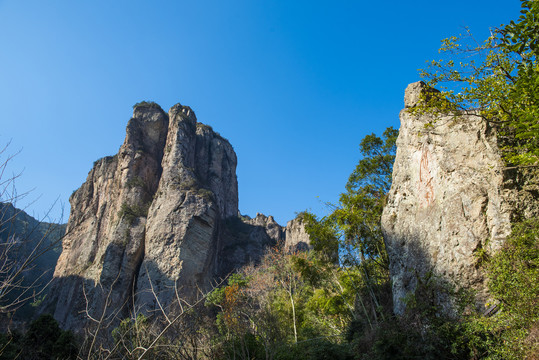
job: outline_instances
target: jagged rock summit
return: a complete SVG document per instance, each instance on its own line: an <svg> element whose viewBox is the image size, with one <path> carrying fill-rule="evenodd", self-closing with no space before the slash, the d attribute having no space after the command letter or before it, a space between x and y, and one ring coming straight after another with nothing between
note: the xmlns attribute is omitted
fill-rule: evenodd
<svg viewBox="0 0 539 360"><path fill-rule="evenodd" d="M43 311L52 311L56 319L66 328L78 330L84 327L90 317L123 318L131 309L148 313L161 308L171 311L178 305L177 298L194 299L198 292L209 290L218 278L249 262L256 262L263 254L266 248L284 240L286 231L273 221L242 220L238 215L238 185L236 175L237 157L230 143L206 125L198 123L192 108L176 104L166 114L157 104L144 102L134 106L133 116L127 125L126 138L117 155L96 161L85 182L70 198L71 212L63 245L63 250L56 267L51 294Z"/></svg>

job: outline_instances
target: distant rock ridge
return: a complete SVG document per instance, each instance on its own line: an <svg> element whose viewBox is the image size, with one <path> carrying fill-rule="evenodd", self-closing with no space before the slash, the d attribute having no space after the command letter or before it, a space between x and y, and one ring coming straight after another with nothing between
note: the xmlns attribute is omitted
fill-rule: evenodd
<svg viewBox="0 0 539 360"><path fill-rule="evenodd" d="M36 219L22 210L17 208L11 203L0 202L0 233L1 259L3 271L0 276L4 282L8 273L13 276L15 269L22 270L20 274L4 285L2 296L3 313L10 311L13 316L0 317L0 329L5 332L9 327L13 328L32 317L37 309L28 302L22 306L15 301L20 295L23 299L37 294L40 299L48 293L47 285L53 276L54 268L62 248L62 237L65 232L65 224L50 223Z"/></svg>
<svg viewBox="0 0 539 360"><path fill-rule="evenodd" d="M390 262L390 269L395 313L402 314L406 305L404 299L415 291L418 279L432 273L439 277L477 291L478 304L484 304L488 297L483 271L479 264L478 254L482 251L492 253L500 248L511 231L511 222L518 217L527 217L539 214L537 173L506 169L502 160L495 129L479 116L461 113L436 116L428 115L416 115L409 111L421 101L420 93L425 92L427 96L434 91L421 82L408 85L405 94L405 109L400 112L401 125L398 138L392 185L382 217L382 227ZM450 300L440 298L439 303L450 312L452 305Z"/></svg>
<svg viewBox="0 0 539 360"><path fill-rule="evenodd" d="M294 222L290 229L279 226L273 218L258 214L254 219L238 217L238 186L236 174L237 157L230 143L206 125L198 122L191 108L176 103L166 114L157 104L143 102L134 107L133 116L127 126L125 140L117 155L96 161L85 182L70 198L71 212L61 254L55 270L51 294L42 311L51 311L63 327L76 330L82 329L91 317L99 317L120 319L133 310L149 313L161 308L171 311L178 305L177 296L187 299L195 299L199 291L206 291L220 278L250 262L256 263L268 247L309 241L300 230L301 225Z"/></svg>

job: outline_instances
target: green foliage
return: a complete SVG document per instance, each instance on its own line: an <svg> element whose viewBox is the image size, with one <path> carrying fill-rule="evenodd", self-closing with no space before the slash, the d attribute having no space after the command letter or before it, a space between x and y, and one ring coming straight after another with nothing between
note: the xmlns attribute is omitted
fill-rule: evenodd
<svg viewBox="0 0 539 360"><path fill-rule="evenodd" d="M339 236L338 229L333 222L329 221L327 218L318 220L316 216L306 211L303 216L306 231L309 235L312 247L325 261L334 263L338 261L339 247Z"/></svg>
<svg viewBox="0 0 539 360"><path fill-rule="evenodd" d="M353 308L355 293L351 290L344 294L337 291L335 285L329 286L334 281L328 266L338 273L338 265L318 261L312 254L300 253L294 255L275 249L268 253L257 267L248 266L229 278L226 286L214 290L207 298L207 305L215 305L219 310L215 321L220 333L218 341L221 350L222 358L261 358L288 359L292 353L298 358L305 359L328 358L346 358L339 355L339 351L346 352L347 347L339 342L341 333L350 317L350 309L345 304ZM315 286L301 274L306 268L320 274ZM319 268L314 271L313 267L325 267L325 271Z"/></svg>
<svg viewBox="0 0 539 360"><path fill-rule="evenodd" d="M122 203L121 207L118 213L118 219L125 219L129 224L133 224L137 217L147 217L150 203L143 205L130 205L126 203Z"/></svg>
<svg viewBox="0 0 539 360"><path fill-rule="evenodd" d="M470 331L480 329L489 335L483 337L489 339L489 357L493 359L521 359L539 349L538 339L539 323L539 221L537 217L513 225L513 231L501 250L495 254L487 265L489 281L489 290L492 295L499 303L500 312L496 316L489 318L477 318Z"/></svg>
<svg viewBox="0 0 539 360"><path fill-rule="evenodd" d="M387 268L388 262L380 226L380 221L386 194L390 190L392 171L396 148L395 142L399 132L391 127L385 130L382 138L372 134L365 137L360 144L360 151L363 156L348 180L345 193L341 194L339 203L333 206L334 210L331 214L319 221L313 214L305 213L306 229L311 237L314 248L317 252L334 253L338 247L342 265L350 266L357 264L368 259L380 264L383 268Z"/></svg>
<svg viewBox="0 0 539 360"><path fill-rule="evenodd" d="M512 233L501 250L485 261L484 266L487 272L489 291L500 309L494 314L485 314L475 309L472 293L462 290L457 291L442 278L430 274L418 280L418 285L415 293L407 298L407 313L401 318L393 319L379 326L369 340L363 327L352 331L351 341L357 346L358 352L364 353L364 359L407 359L411 358L436 359L532 359L539 347L538 337L539 299L538 277L539 271L539 219L534 218L514 224ZM457 313L450 316L443 311L437 300L441 296L451 297L456 303Z"/></svg>
<svg viewBox="0 0 539 360"><path fill-rule="evenodd" d="M440 93L429 93L422 105L412 111L429 111L458 114L463 113L477 114L498 127L499 132L505 141L504 156L508 163L519 165L537 164L539 160L539 96L539 65L536 60L539 50L537 46L539 23L539 2L532 0L522 0L522 14L519 19L492 31L492 35L480 45L469 32L458 37L451 37L443 40L440 50L444 58L430 62L429 67L421 72L422 77L426 80L429 86L440 88Z"/></svg>
<svg viewBox="0 0 539 360"><path fill-rule="evenodd" d="M282 346L276 353L275 359L280 360L350 360L354 359L353 353L348 345L343 343L336 343L324 338L318 338L292 345Z"/></svg>
<svg viewBox="0 0 539 360"><path fill-rule="evenodd" d="M0 333L0 360L9 360L16 359L20 354L22 350L21 346L22 339L22 335L18 332L14 332L10 333Z"/></svg>
<svg viewBox="0 0 539 360"><path fill-rule="evenodd" d="M520 359L533 358L539 347L538 341L539 295L539 243L537 238L539 229L539 219L531 219L513 225L513 231L501 250L484 263L487 271L489 291L497 304L498 310L494 315L487 315L469 309L467 313L461 313L460 321L452 321L445 319L439 319L432 328L440 334L444 335L445 343L450 345L452 354L460 354L461 358L486 359Z"/></svg>
<svg viewBox="0 0 539 360"><path fill-rule="evenodd" d="M207 201L212 201L214 198L214 193L210 190L206 188L200 186L200 183L196 180L192 178L187 178L189 179L184 180L180 183L179 188L182 190L190 191L194 192L197 196L201 197Z"/></svg>
<svg viewBox="0 0 539 360"><path fill-rule="evenodd" d="M539 314L539 243L538 239L539 233L539 219L534 218L514 225L512 235L507 240L503 247L492 259L488 264L489 278L489 289L492 295L500 301L500 309L514 313L525 325L536 320Z"/></svg>
<svg viewBox="0 0 539 360"><path fill-rule="evenodd" d="M133 105L133 109L140 107L154 108L161 109L161 108L156 102L152 101L142 101Z"/></svg>
<svg viewBox="0 0 539 360"><path fill-rule="evenodd" d="M130 189L134 187L139 187L144 188L146 184L145 185L145 181L142 178L138 176L134 176L134 177L128 180L125 185L126 185L126 187Z"/></svg>
<svg viewBox="0 0 539 360"><path fill-rule="evenodd" d="M197 192L198 195L207 201L210 201L214 199L214 194L211 190L204 188L200 188Z"/></svg>
<svg viewBox="0 0 539 360"><path fill-rule="evenodd" d="M152 343L153 337L149 330L150 328L150 324L147 317L142 314L140 314L133 319L129 318L124 319L111 333L115 345L115 354L118 358L129 359L138 359L142 352L142 347L147 347ZM155 351L150 350L148 356L156 356Z"/></svg>
<svg viewBox="0 0 539 360"><path fill-rule="evenodd" d="M363 157L359 162L354 171L349 178L346 188L349 192L358 192L367 187L376 189L382 194L386 193L390 190L393 164L395 159L396 145L396 140L398 136L398 131L390 126L383 132L383 139L373 134L367 135L360 143L360 152Z"/></svg>
<svg viewBox="0 0 539 360"><path fill-rule="evenodd" d="M222 352L221 356L226 359L266 359L265 350L260 338L249 332L237 336L224 343L224 345L221 350Z"/></svg>
<svg viewBox="0 0 539 360"><path fill-rule="evenodd" d="M380 225L382 212L386 195L390 188L393 164L395 158L397 131L391 127L386 129L381 138L373 134L366 136L360 143L362 158L349 178L345 193L341 194L339 203L333 206L333 212L320 220L311 214L305 213L306 230L309 234L315 251L321 261L336 264L336 255L342 268L328 272L328 268L318 267L318 271L313 271L316 267L303 266L302 273L313 283L332 273L331 281L326 278L324 285L329 285L334 294L339 294L342 305L340 310L351 315L353 319L362 318L365 325L371 329L391 312L391 301L389 281L389 263ZM331 285L330 281L336 282L338 289ZM350 301L350 293L356 300Z"/></svg>
<svg viewBox="0 0 539 360"><path fill-rule="evenodd" d="M392 171L396 148L395 142L399 132L391 127L384 131L382 139L373 134L365 137L360 144L360 151L363 156L348 180L345 193L341 194L339 203L333 213L328 216L328 220L337 228L341 236L341 248L344 252L342 257L343 265L354 265L367 259L377 262L384 268L388 267L388 262L380 226L380 221L386 194L390 190Z"/></svg>
<svg viewBox="0 0 539 360"><path fill-rule="evenodd" d="M430 359L434 360L453 359L468 359L465 355L453 352L449 340L452 336L445 336L446 332L440 327L430 327L420 328L415 324L408 321L410 319L399 319L395 318L378 326L369 341L364 343L356 342L356 345L361 353L358 359L373 360L387 360Z"/></svg>
<svg viewBox="0 0 539 360"><path fill-rule="evenodd" d="M248 278L244 275L240 273L233 273L228 279L226 285L214 289L210 292L206 298L205 303L207 307L211 305L216 306L221 306L225 301L225 293L227 288L236 287L241 288L246 287L249 281Z"/></svg>
<svg viewBox="0 0 539 360"><path fill-rule="evenodd" d="M56 321L51 315L44 314L31 323L25 335L15 334L0 334L0 359L13 359L17 358L26 359L66 359L76 359L78 354L78 346L74 336L71 332L61 330Z"/></svg>
<svg viewBox="0 0 539 360"><path fill-rule="evenodd" d="M523 359L537 351L538 280L537 239L539 223L534 219L514 226L513 234L501 251L494 255L482 248L477 250L478 264L488 271L490 293L495 297L501 310L495 316L489 317L476 310L473 293L464 289L458 289L445 279L432 273L417 277L417 290L406 299L408 305L406 314L399 318L392 317L387 256L380 230L380 217L384 203L384 197L390 186L396 132L388 129L383 140L373 135L366 137L360 146L364 157L350 178L346 193L342 194L339 203L330 215L320 220L306 212L304 217L317 257L295 260L295 266L311 289L305 308L314 311L320 320L322 315L343 314L348 310L346 338L359 359ZM339 250L340 266L330 267L331 261L327 254L334 252L337 246ZM439 304L453 302L454 311L448 311ZM350 294L355 296L353 306L349 308Z"/></svg>

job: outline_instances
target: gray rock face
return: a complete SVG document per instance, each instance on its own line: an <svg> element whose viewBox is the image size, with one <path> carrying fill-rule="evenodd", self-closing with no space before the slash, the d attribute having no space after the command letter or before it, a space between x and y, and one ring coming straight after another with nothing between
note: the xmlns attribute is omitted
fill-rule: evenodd
<svg viewBox="0 0 539 360"><path fill-rule="evenodd" d="M225 244L220 252L218 262L220 272L223 277L231 273L238 268L240 264L248 264L252 263L257 264L267 251L270 248L281 245L284 241L284 229L276 222L272 216L268 217L262 214L257 214L256 218L250 218L245 216L233 217L229 218L224 224L224 230L223 243Z"/></svg>
<svg viewBox="0 0 539 360"><path fill-rule="evenodd" d="M508 200L518 198L516 185L511 190L507 186L507 177L500 155L495 132L481 117L471 115L430 117L425 115L417 116L404 109L400 115L401 124L393 173L393 182L382 218L382 226L385 240L390 259L390 271L393 287L394 309L397 314L402 314L405 308L404 297L415 290L418 278L432 272L444 278L479 292L478 303L484 301L488 296L476 253L481 249L492 252L500 248L511 229L511 220L518 202ZM421 91L426 91L423 83L413 83L406 88L405 103L407 108L415 105ZM451 304L440 298L441 303L450 311Z"/></svg>
<svg viewBox="0 0 539 360"><path fill-rule="evenodd" d="M105 306L106 296L110 290L109 301L114 304L122 304L133 291L133 281L144 252L144 246L147 209L158 186L162 169L161 164L168 126L168 117L160 108L153 106L135 107L133 118L128 122L126 138L117 155L96 161L85 182L70 198L71 212L67 227L67 234L63 243L63 250L56 266L49 305L54 306L54 316L67 327L75 328L88 321L88 315L99 317ZM88 309L88 314L80 311Z"/></svg>
<svg viewBox="0 0 539 360"><path fill-rule="evenodd" d="M220 244L220 221L238 214L238 202L237 181L235 172L237 160L231 145L205 125L197 124L195 116L190 108L176 105L169 112L170 123L163 161L163 172L156 195L149 209L146 231L145 253L136 285L138 293L136 304L151 309L157 306L155 294L159 294L159 301L167 305L173 303L176 298L175 292L170 290L176 286L181 297L193 298L199 289L203 291L208 290L217 271L217 257ZM147 290L153 289L153 293Z"/></svg>
<svg viewBox="0 0 539 360"><path fill-rule="evenodd" d="M303 222L299 219L290 220L285 228L279 225L272 216L268 216L258 213L255 218L242 217L234 218L229 218L225 225L226 229L225 234L225 246L221 252L220 256L219 268L222 275L226 275L238 268L238 264L247 264L252 263L256 264L262 258L269 248L278 247L288 252L306 251L311 249L309 237L305 230Z"/></svg>
<svg viewBox="0 0 539 360"><path fill-rule="evenodd" d="M420 81L413 83L409 84L405 92L404 100L405 108L412 108L418 105L421 101L428 100L431 95L435 94L440 92L433 88L428 87L424 82Z"/></svg>
<svg viewBox="0 0 539 360"><path fill-rule="evenodd" d="M97 160L86 181L70 198L71 212L62 252L55 270L52 295L47 306L65 328L80 329L91 317L99 317L105 308L107 315L122 309L116 316L122 317L130 308L152 310L156 305L156 295L164 307L173 303L171 290L175 285L183 296L194 296L198 287L205 288L216 271L216 255L219 248L219 225L221 220L238 213L238 197L236 174L236 156L230 144L206 126L198 123L192 109L179 105L172 107L168 115L155 104L145 104L134 108L133 118L128 122L126 138L117 155Z"/></svg>
<svg viewBox="0 0 539 360"><path fill-rule="evenodd" d="M259 215L254 219L241 219L238 215L238 186L235 172L237 161L232 145L208 126L197 122L194 112L189 107L178 104L172 107L167 115L157 104L145 104L135 107L133 117L128 123L126 138L117 155L96 161L85 183L70 197L71 211L62 253L55 270L51 293L42 311L51 311L63 327L80 331L90 322L89 318L100 319L103 315L107 323L115 323L133 311L155 314L155 310L175 311L178 296L189 301L211 288L215 282L241 266L258 261L269 247L284 243L286 230L277 224L273 218Z"/></svg>
<svg viewBox="0 0 539 360"><path fill-rule="evenodd" d="M296 218L288 222L285 231L285 238L284 247L286 251L293 253L299 251L307 251L313 248L310 244L310 238L305 229L304 224L301 218Z"/></svg>
<svg viewBox="0 0 539 360"><path fill-rule="evenodd" d="M266 216L262 214L258 213L254 219L244 219L245 223L256 227L264 229L264 231L274 244L282 244L285 240L285 233L286 229L283 229L275 220L272 216Z"/></svg>

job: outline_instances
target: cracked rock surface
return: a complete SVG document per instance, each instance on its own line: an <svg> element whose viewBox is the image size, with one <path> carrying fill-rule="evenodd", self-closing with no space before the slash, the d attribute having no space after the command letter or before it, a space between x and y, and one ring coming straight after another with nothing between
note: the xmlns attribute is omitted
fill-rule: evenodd
<svg viewBox="0 0 539 360"><path fill-rule="evenodd" d="M133 116L127 125L125 141L116 155L96 161L85 182L70 198L71 210L62 252L56 266L50 293L41 310L51 312L64 328L80 331L94 319L104 318L106 322L116 323L134 311L152 314L161 309L173 313L178 306L177 297L192 301L202 292L208 291L217 281L236 269L251 262L256 263L268 248L285 242L286 229L277 224L273 218L259 215L254 220L239 216L238 208L237 157L230 143L208 126L198 122L194 113L189 107L176 104L166 113L156 103L143 103L134 107ZM294 235L290 235L289 240L294 242Z"/></svg>

